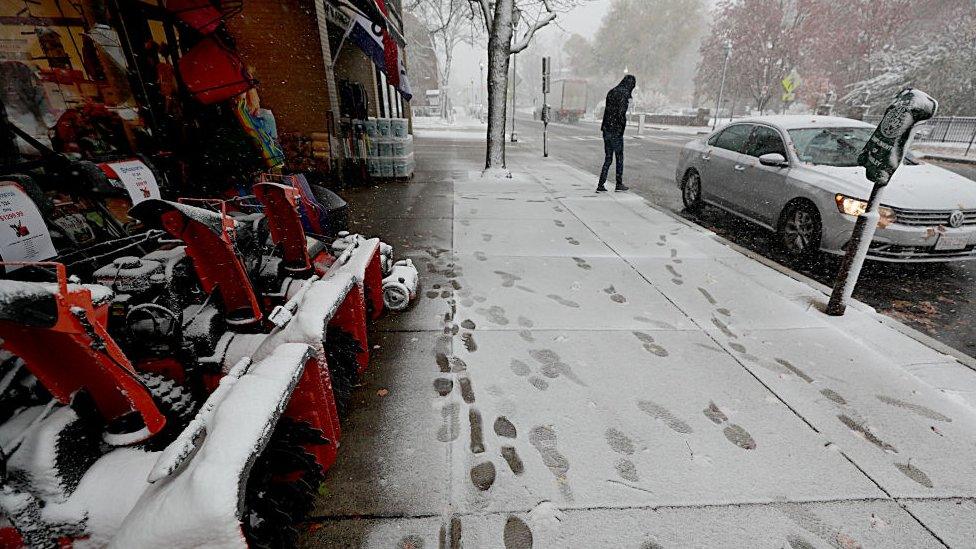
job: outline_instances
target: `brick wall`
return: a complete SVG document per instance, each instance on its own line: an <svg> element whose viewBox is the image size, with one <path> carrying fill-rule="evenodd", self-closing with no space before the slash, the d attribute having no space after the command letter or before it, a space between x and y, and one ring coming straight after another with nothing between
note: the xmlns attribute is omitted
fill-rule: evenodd
<svg viewBox="0 0 976 549"><path fill-rule="evenodd" d="M280 133L295 133L308 134L327 131L327 114L330 108L325 68L319 41L319 32L313 0L244 1L244 12L230 21L229 26L236 39L239 52L260 83L258 88L262 105L274 112Z"/></svg>

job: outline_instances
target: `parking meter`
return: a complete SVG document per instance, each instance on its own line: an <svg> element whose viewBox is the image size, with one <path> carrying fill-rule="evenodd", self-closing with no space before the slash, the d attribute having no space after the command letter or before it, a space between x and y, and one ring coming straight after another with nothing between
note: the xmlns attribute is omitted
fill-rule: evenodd
<svg viewBox="0 0 976 549"><path fill-rule="evenodd" d="M925 120L932 118L937 110L938 104L933 98L921 91L908 88L901 92L886 110L884 116L858 158L858 163L866 168L866 176L876 185L885 186L902 161L905 153L905 147L911 136L914 125Z"/></svg>
<svg viewBox="0 0 976 549"><path fill-rule="evenodd" d="M827 314L834 316L843 315L854 288L876 230L879 217L878 210L882 194L891 177L902 163L907 145L915 125L934 116L939 102L923 92L909 88L900 92L886 110L882 119L858 156L858 164L865 167L867 178L874 184L864 213L858 216L826 310Z"/></svg>

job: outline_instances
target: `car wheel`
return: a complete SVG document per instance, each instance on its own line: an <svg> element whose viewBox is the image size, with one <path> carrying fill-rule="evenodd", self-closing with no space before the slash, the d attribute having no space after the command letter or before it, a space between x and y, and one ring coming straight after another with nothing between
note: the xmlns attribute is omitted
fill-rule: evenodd
<svg viewBox="0 0 976 549"><path fill-rule="evenodd" d="M778 233L780 243L788 254L798 257L808 257L819 251L822 234L822 228L821 217L816 207L809 202L801 201L790 204L784 211L780 220Z"/></svg>
<svg viewBox="0 0 976 549"><path fill-rule="evenodd" d="M682 200L686 210L693 212L699 211L702 207L701 188L701 179L699 174L693 170L688 170L682 183Z"/></svg>

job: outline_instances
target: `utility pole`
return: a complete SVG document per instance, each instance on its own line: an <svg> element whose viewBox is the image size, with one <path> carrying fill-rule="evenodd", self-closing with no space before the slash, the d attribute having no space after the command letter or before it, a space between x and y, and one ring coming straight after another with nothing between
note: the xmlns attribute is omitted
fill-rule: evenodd
<svg viewBox="0 0 976 549"><path fill-rule="evenodd" d="M517 54L513 54L513 59L512 63L513 69L512 83L513 81L512 96L512 119L511 142L514 143L518 141L516 131L516 102L517 80Z"/></svg>
<svg viewBox="0 0 976 549"><path fill-rule="evenodd" d="M716 127L722 100L726 78L726 75L729 61L732 50L732 45L731 41L726 41L724 48L724 54L725 56L723 66L720 88L716 103L716 109L713 118L712 129L714 130Z"/></svg>
<svg viewBox="0 0 976 549"><path fill-rule="evenodd" d="M512 119L511 140L512 144L518 141L515 127L516 123L516 106L517 76L517 53L512 55L512 78L510 79L512 82ZM512 22L513 30L513 35L517 38L517 33L516 31L520 21L521 15L521 11L516 6L513 12L513 18Z"/></svg>
<svg viewBox="0 0 976 549"><path fill-rule="evenodd" d="M825 312L832 316L843 316L847 302L851 297L878 224L881 196L891 177L901 164L915 125L934 116L938 106L938 102L923 92L909 88L901 92L886 110L883 118L858 157L858 164L866 168L866 176L874 184L864 212L857 217L851 238L847 245L847 251L839 270L832 294Z"/></svg>
<svg viewBox="0 0 976 549"><path fill-rule="evenodd" d="M548 94L550 90L551 58L547 56L543 58L542 70L543 72L543 103L541 116L543 124L543 147L544 157L548 158L548 146L547 139L549 116Z"/></svg>

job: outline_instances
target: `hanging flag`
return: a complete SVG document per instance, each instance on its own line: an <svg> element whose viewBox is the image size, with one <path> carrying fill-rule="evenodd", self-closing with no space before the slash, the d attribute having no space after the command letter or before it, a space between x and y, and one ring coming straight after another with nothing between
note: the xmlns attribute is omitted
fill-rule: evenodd
<svg viewBox="0 0 976 549"><path fill-rule="evenodd" d="M382 27L374 24L367 18L357 13L351 13L352 21L347 30L345 39L351 40L354 43L365 53L369 56L375 65L380 68L385 68L385 56L382 37L385 31Z"/></svg>
<svg viewBox="0 0 976 549"><path fill-rule="evenodd" d="M372 59L373 63L385 73L388 82L392 85L409 101L413 96L406 73L406 69L398 45L385 27L375 23L360 13L354 12L352 16L352 23L347 31L346 38L351 40ZM374 0L385 17L387 12L384 0Z"/></svg>
<svg viewBox="0 0 976 549"><path fill-rule="evenodd" d="M390 34L388 29L384 29L382 36L387 81L396 88L399 88L400 73L399 72L399 60L398 45ZM385 4L385 0L374 0L385 18L389 15Z"/></svg>
<svg viewBox="0 0 976 549"><path fill-rule="evenodd" d="M412 89L410 85L404 60L404 55L401 51L398 56L398 67L399 77L397 89L408 102L412 97Z"/></svg>
<svg viewBox="0 0 976 549"><path fill-rule="evenodd" d="M386 27L386 20L384 14L379 9L374 0L345 0L347 4L353 8L353 10L366 17L373 23L385 29Z"/></svg>

